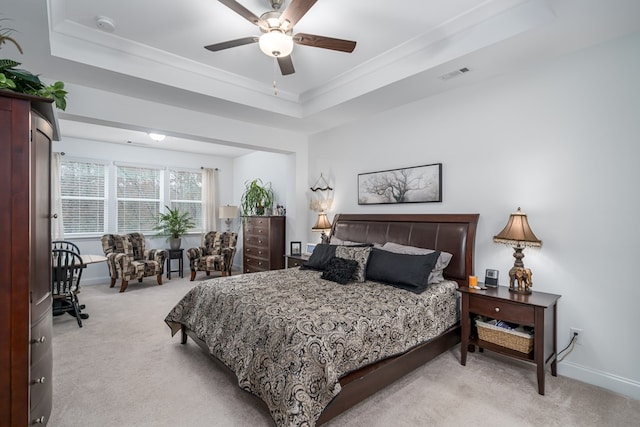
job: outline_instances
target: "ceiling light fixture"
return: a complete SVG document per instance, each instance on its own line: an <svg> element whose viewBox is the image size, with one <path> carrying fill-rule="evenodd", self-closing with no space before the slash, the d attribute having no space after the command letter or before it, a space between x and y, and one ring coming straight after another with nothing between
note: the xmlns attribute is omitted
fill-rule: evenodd
<svg viewBox="0 0 640 427"><path fill-rule="evenodd" d="M279 57L285 57L291 54L294 43L292 37L286 34L280 29L273 29L268 32L261 35L259 39L259 46L262 52L269 56L278 58Z"/></svg>
<svg viewBox="0 0 640 427"><path fill-rule="evenodd" d="M148 133L149 137L154 141L159 142L164 140L165 139L165 135L156 133Z"/></svg>

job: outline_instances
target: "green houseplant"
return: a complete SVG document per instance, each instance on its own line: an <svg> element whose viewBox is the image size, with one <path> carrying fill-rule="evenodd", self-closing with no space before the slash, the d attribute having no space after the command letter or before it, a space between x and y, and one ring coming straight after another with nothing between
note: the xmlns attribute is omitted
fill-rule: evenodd
<svg viewBox="0 0 640 427"><path fill-rule="evenodd" d="M46 85L42 83L39 77L26 70L18 68L21 64L19 62L8 59L0 59L0 90L7 90L30 95L53 99L57 109L66 110L66 97L67 93L64 89L64 82L58 81L51 85ZM23 53L22 48L12 36L14 29L3 27L3 23L9 19L0 17L0 50L7 43L13 44L21 55Z"/></svg>
<svg viewBox="0 0 640 427"><path fill-rule="evenodd" d="M274 194L270 183L265 184L259 179L253 179L255 180L245 182L245 190L241 197L241 208L243 216L254 215L264 215L266 209L271 210L274 202Z"/></svg>
<svg viewBox="0 0 640 427"><path fill-rule="evenodd" d="M189 212L181 212L178 208L172 209L166 205L167 213L158 213L158 223L153 229L160 232L159 235L167 237L171 249L176 249L180 248L181 242L181 238L186 232L195 227L195 223Z"/></svg>

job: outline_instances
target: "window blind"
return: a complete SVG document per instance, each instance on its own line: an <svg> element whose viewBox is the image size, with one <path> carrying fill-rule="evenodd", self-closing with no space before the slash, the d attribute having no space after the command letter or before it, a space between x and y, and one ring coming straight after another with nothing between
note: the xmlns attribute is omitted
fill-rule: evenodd
<svg viewBox="0 0 640 427"><path fill-rule="evenodd" d="M62 160L61 165L60 181L65 234L96 233L105 233L105 214L106 190L105 185L107 173L107 165L99 163Z"/></svg>

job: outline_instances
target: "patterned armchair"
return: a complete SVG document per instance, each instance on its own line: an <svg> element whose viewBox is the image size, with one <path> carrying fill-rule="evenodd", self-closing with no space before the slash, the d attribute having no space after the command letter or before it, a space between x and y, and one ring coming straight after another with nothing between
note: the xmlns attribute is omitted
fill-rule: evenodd
<svg viewBox="0 0 640 427"><path fill-rule="evenodd" d="M131 233L126 235L108 234L104 235L101 240L104 253L107 258L107 262L111 279L110 287L114 287L117 279L121 279L120 292L124 292L128 286L128 282L133 279L137 279L140 283L144 277L152 276L156 276L158 285L162 285L162 279L164 262L168 255L167 250L149 249L145 249L145 239L143 233Z"/></svg>
<svg viewBox="0 0 640 427"><path fill-rule="evenodd" d="M223 276L231 275L233 260L236 251L237 233L211 231L204 236L202 246L188 249L187 254L191 271L191 282L195 279L196 271L205 271L208 276L213 271L220 271Z"/></svg>

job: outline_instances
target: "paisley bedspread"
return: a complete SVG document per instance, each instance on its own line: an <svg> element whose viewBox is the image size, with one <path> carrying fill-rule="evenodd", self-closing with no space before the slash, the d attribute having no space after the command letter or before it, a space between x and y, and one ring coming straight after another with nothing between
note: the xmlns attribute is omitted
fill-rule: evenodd
<svg viewBox="0 0 640 427"><path fill-rule="evenodd" d="M191 289L165 318L174 335L183 323L208 345L210 352L235 372L240 387L260 397L267 405L277 426L313 426L323 410L340 391L339 377L374 362L405 351L442 333L457 321L456 282L443 282L431 286L420 295L379 283L369 281L344 285L321 279L319 271L290 269L218 278L206 281Z"/></svg>

